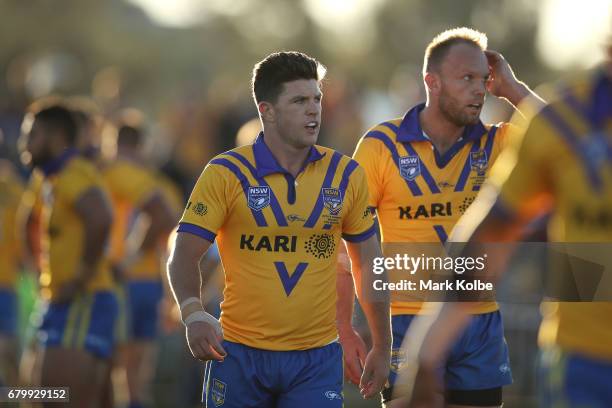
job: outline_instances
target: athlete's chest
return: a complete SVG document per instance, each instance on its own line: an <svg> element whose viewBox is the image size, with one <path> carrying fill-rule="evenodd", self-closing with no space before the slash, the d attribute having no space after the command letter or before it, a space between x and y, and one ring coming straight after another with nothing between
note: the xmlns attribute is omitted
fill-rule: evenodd
<svg viewBox="0 0 612 408"><path fill-rule="evenodd" d="M261 178L255 183L243 184L235 190L229 210L228 218L229 225L249 227L255 230L264 230L272 234L279 234L308 235L314 231L321 232L334 232L340 227L347 210L347 191L348 183L333 175L308 172L300 174L295 178L287 174L275 173Z"/></svg>

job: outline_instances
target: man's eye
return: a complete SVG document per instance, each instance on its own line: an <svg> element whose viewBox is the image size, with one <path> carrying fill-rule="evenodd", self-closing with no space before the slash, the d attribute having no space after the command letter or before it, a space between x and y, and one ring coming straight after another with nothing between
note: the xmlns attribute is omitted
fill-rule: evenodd
<svg viewBox="0 0 612 408"><path fill-rule="evenodd" d="M469 81L473 78L472 77L471 75L465 75L463 78L464 80Z"/></svg>

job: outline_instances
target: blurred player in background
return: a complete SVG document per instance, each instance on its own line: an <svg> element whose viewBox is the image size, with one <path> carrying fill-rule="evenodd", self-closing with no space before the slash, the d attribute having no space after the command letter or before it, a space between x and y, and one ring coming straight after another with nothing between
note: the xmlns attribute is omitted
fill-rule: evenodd
<svg viewBox="0 0 612 408"><path fill-rule="evenodd" d="M18 357L18 341L17 337L18 313L18 303L16 291L16 285L21 265L22 253L17 235L16 215L23 192L22 182L13 164L5 159L0 159L0 312L0 384L3 386L18 385L17 363Z"/></svg>
<svg viewBox="0 0 612 408"><path fill-rule="evenodd" d="M40 169L44 175L41 191L42 197L41 226L42 240L41 249L41 297L47 304L39 331L41 341L42 365L37 383L42 386L70 387L70 406L79 407L96 406L101 397L103 384L109 373L114 340L113 333L117 311L117 303L112 288L112 277L103 254L112 220L112 212L106 191L95 167L81 157L75 146L77 138L77 126L71 111L58 103L34 108L27 113L22 126L26 158L31 166Z"/></svg>
<svg viewBox="0 0 612 408"><path fill-rule="evenodd" d="M248 407L342 407L342 357L335 324L337 246L341 235L347 241L354 269L369 268L373 257L380 251L374 235L374 223L367 209L367 186L363 172L356 162L330 149L315 145L320 128L322 95L319 88L323 67L315 60L301 53L283 52L270 55L254 67L253 92L264 130L254 142L218 156L207 165L193 191L182 218L169 264L169 278L186 327L188 344L195 358L209 361L205 383L206 406ZM386 299L363 298L362 302L374 337L374 345L366 360L361 385L362 395L371 397L381 390L387 376L390 341L388 306ZM216 238L225 271L225 285L221 324L203 310L199 296L198 260Z"/></svg>
<svg viewBox="0 0 612 408"><path fill-rule="evenodd" d="M353 157L365 168L370 192L369 205L377 211L385 256L394 256L384 249L385 243L445 243L448 234L466 207L473 201L491 166L506 143L510 129L510 124L484 125L479 119L487 91L496 97L503 98L515 106L526 97L538 98L525 84L517 79L507 61L498 53L487 49L486 34L467 28L459 28L446 31L435 37L426 49L423 70L427 101L409 110L403 118L383 122L368 131L358 144ZM496 302L472 303L471 311L476 317L461 341L457 343L446 364L445 375L447 390L445 397L448 406L500 406L502 402L502 387L512 382L501 317ZM392 401L393 384L404 359L400 349L406 330L424 305L417 295L413 301L391 299L393 338L390 386L383 393L383 401L388 407L395 406ZM359 373L360 340L351 326L350 313L353 298L348 281L346 290L340 289L340 303L348 305L339 309L339 329L345 352L349 374Z"/></svg>
<svg viewBox="0 0 612 408"><path fill-rule="evenodd" d="M162 257L165 252L167 237L179 218L173 209L160 178L145 162L142 152L144 135L141 114L131 109L124 112L118 124L116 133L110 136L113 140L109 142L113 152L109 162L103 166L103 177L110 193L115 213L115 219L111 233L111 260L115 277L125 292L119 297L122 304L118 332L121 343L119 358L125 369L129 394L130 408L142 408L149 399L149 387L154 372L156 351L155 343L159 330L159 308L164 292L162 280Z"/></svg>
<svg viewBox="0 0 612 408"><path fill-rule="evenodd" d="M452 241L505 242L519 239L522 228L542 213L552 211L549 223L549 240L558 243L612 243L612 115L612 41L609 41L607 62L598 68L574 80L557 84L551 104L542 109L532 120L523 137L510 147L493 171L488 184L452 234ZM612 306L611 302L544 302L539 341L542 351L541 391L543 407L609 407L612 401L612 327L609 322ZM418 356L419 369L412 395L412 407L430 407L436 384L436 368L456 337L470 320L469 311L464 303L446 304L431 327L427 330L422 344L408 344ZM585 270L574 270L575 280L588 279L580 274ZM504 269L496 269L491 272L499 276Z"/></svg>

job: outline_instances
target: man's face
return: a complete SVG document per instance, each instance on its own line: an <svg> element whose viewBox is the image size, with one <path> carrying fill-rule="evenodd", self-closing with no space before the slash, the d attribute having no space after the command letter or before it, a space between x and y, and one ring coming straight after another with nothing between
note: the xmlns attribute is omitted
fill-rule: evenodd
<svg viewBox="0 0 612 408"><path fill-rule="evenodd" d="M439 109L448 120L458 126L472 125L478 123L480 113L484 102L486 90L486 84L489 78L489 66L484 52L474 45L460 43L455 45L449 50L439 69L439 75L441 86L438 98Z"/></svg>
<svg viewBox="0 0 612 408"><path fill-rule="evenodd" d="M322 94L320 90L319 83L315 80L302 79L284 83L283 90L277 99L276 103L272 104L275 115L276 126L280 136L282 137L284 141L296 148L302 148L311 146L315 144L317 140L320 128L321 114L321 104Z"/></svg>
<svg viewBox="0 0 612 408"><path fill-rule="evenodd" d="M25 151L30 155L30 161L29 165L32 167L38 167L47 163L52 159L52 154L50 144L51 139L48 128L39 120L35 120L29 129L24 129L23 137L25 138Z"/></svg>

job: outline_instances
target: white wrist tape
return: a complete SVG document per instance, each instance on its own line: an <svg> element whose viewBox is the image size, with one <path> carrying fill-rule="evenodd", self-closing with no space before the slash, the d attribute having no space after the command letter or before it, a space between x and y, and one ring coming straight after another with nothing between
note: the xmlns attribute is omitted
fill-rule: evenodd
<svg viewBox="0 0 612 408"><path fill-rule="evenodd" d="M222 335L222 331L220 322L210 314L202 310L198 311L194 311L185 318L184 323L185 327L194 322L204 322L209 324L213 326L215 330L218 335Z"/></svg>
<svg viewBox="0 0 612 408"><path fill-rule="evenodd" d="M197 303L201 304L201 300L199 298L195 297L189 297L180 304L180 311L182 311L189 305L193 303Z"/></svg>

